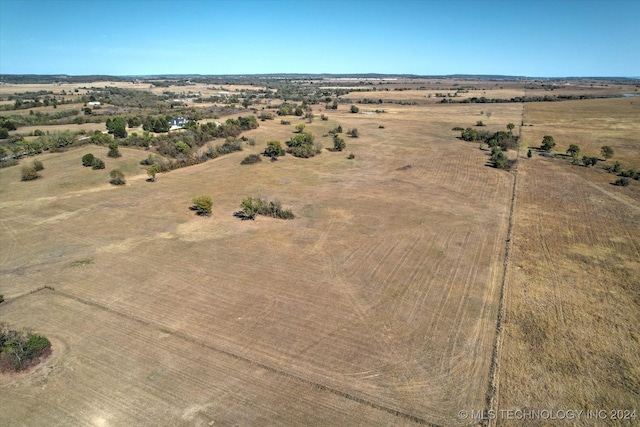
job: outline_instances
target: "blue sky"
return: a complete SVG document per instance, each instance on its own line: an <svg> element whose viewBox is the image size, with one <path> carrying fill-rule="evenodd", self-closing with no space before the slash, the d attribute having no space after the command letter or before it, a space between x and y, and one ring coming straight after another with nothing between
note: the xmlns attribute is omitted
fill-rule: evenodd
<svg viewBox="0 0 640 427"><path fill-rule="evenodd" d="M99 74L122 75L181 74L334 73L399 73L429 75L467 74L494 74L539 77L592 76L640 76L640 0L543 0L533 1L453 0L385 1L349 0L281 1L119 0L103 1L81 0L0 0L0 74Z"/></svg>

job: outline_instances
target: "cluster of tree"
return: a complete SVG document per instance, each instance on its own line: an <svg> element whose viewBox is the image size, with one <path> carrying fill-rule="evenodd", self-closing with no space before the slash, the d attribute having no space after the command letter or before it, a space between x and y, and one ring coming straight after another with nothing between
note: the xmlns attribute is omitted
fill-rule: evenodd
<svg viewBox="0 0 640 427"><path fill-rule="evenodd" d="M292 219L295 217L291 209L282 207L281 202L277 200L273 201L269 201L264 199L258 198L247 197L240 204L241 211L234 213L234 215L243 219L249 219L253 220L258 215L260 215L283 219Z"/></svg>
<svg viewBox="0 0 640 427"><path fill-rule="evenodd" d="M287 103L289 102L284 102L278 107L277 114L281 116L293 115L300 116L304 116L305 112L309 108L307 103L305 102L301 105L293 104Z"/></svg>
<svg viewBox="0 0 640 427"><path fill-rule="evenodd" d="M114 138L127 138L126 126L127 124L124 117L117 117L115 118L106 120L106 128L109 134L113 134Z"/></svg>
<svg viewBox="0 0 640 427"><path fill-rule="evenodd" d="M509 99L505 98L497 98L475 97L468 98L457 100L450 98L441 99L440 103L515 103L538 102L552 102L570 100L580 100L587 99L606 98L619 97L619 95L590 95L586 94L584 95L556 95L552 96L548 95L542 96L522 96L514 97Z"/></svg>
<svg viewBox="0 0 640 427"><path fill-rule="evenodd" d="M262 158L257 154L250 154L241 161L241 164L244 165L257 163L262 161Z"/></svg>
<svg viewBox="0 0 640 427"><path fill-rule="evenodd" d="M330 99L326 102L325 107L325 109L329 110L329 109L333 110L337 110L338 108L338 99L334 99L331 103L331 99Z"/></svg>
<svg viewBox="0 0 640 427"><path fill-rule="evenodd" d="M2 322L0 325L0 372L8 372L24 370L30 367L36 361L49 355L51 347L51 342L45 337L41 335L32 333L28 330L17 330L13 329L6 323Z"/></svg>
<svg viewBox="0 0 640 427"><path fill-rule="evenodd" d="M319 143L314 144L314 137L312 133L308 132L302 132L291 138L285 143L288 147L287 152L296 157L307 158L312 157L320 153L322 148Z"/></svg>
<svg viewBox="0 0 640 427"><path fill-rule="evenodd" d="M74 123L74 117L80 113L80 110L76 109L67 109L69 110L64 110L53 113L44 113L39 111L35 112L31 111L29 115L13 115L4 118L4 121L10 120L16 128L25 126L44 125L67 124Z"/></svg>
<svg viewBox="0 0 640 427"><path fill-rule="evenodd" d="M143 108L157 108L166 103L171 97L165 94L161 96L146 90L140 90L109 86L108 88L99 88L91 87L88 96L82 96L82 102L89 102L96 101L122 107Z"/></svg>
<svg viewBox="0 0 640 427"><path fill-rule="evenodd" d="M494 133L487 131L479 131L473 128L468 127L461 132L461 139L470 142L479 142L488 144L491 147L499 147L503 150L515 149L517 147L518 137L512 133L511 129L512 123L507 126L508 131L498 131Z"/></svg>
<svg viewBox="0 0 640 427"><path fill-rule="evenodd" d="M12 131L17 129L16 125L11 119L0 116L0 139L7 139L9 136L9 131Z"/></svg>
<svg viewBox="0 0 640 427"><path fill-rule="evenodd" d="M85 154L82 158L82 165L86 167L90 167L95 170L105 169L105 164L103 160L94 156L92 153L87 153L89 154Z"/></svg>
<svg viewBox="0 0 640 427"><path fill-rule="evenodd" d="M282 146L281 142L276 140L271 140L267 142L267 146L262 154L265 156L274 159L280 156L285 156L285 150Z"/></svg>
<svg viewBox="0 0 640 427"><path fill-rule="evenodd" d="M509 161L509 160L503 151L499 146L493 146L491 149L491 155L490 159L494 167L500 169L509 169L513 163Z"/></svg>
<svg viewBox="0 0 640 427"><path fill-rule="evenodd" d="M62 151L67 147L73 145L79 145L90 142L88 140L78 141L75 137L79 134L69 131L63 131L59 132L54 132L50 134L41 134L36 139L26 140L21 135L13 135L9 138L3 141L0 147L0 159L5 166L18 163L12 161L22 157L36 155L46 151L56 152L57 151Z"/></svg>

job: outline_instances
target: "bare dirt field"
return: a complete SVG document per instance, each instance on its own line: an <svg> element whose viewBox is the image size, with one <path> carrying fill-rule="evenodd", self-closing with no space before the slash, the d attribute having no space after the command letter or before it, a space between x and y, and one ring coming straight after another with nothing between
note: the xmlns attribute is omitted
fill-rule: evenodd
<svg viewBox="0 0 640 427"><path fill-rule="evenodd" d="M147 183L143 168L136 164L147 152L121 148L122 159L107 159L104 148L90 146L38 157L46 164L40 180L20 183L18 168L0 169L1 260L0 281L6 301L0 308L0 319L40 331L53 339L53 357L36 372L2 379L0 401L11 424L36 424L45 414L54 425L144 425L259 424L386 425L410 424L465 425L456 415L460 407L483 408L487 391L513 175L486 166L487 152L455 138L452 126L474 124L477 106L395 107L383 115L350 114L345 108L331 113L329 122L317 120L307 126L327 148L331 139L320 136L340 122L345 130L357 126L361 137L347 139L346 153L326 151L312 159L285 158L250 166L238 165L245 155L262 150L267 139L289 139L294 128L272 120L245 134L259 141L254 147L203 164L162 174L156 183ZM259 217L255 222L235 219L232 214L246 195L278 198L298 216L292 222ZM211 218L196 217L188 208L192 197L210 193L215 201ZM493 106L496 129L520 119L521 105ZM109 163L103 172L81 167L80 158L91 151ZM122 188L108 185L108 170L120 164L128 181ZM44 284L55 289L28 293Z"/></svg>

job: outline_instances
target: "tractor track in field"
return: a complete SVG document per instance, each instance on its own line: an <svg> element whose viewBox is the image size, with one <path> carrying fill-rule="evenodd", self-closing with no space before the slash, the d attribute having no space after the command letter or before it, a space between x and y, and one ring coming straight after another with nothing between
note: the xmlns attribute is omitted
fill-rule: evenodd
<svg viewBox="0 0 640 427"><path fill-rule="evenodd" d="M193 344L198 345L207 349L224 355L231 358L265 370L306 384L320 390L326 391L335 395L367 406L415 423L432 427L443 427L417 416L379 403L373 402L364 398L315 381L304 377L292 372L287 371L233 352L201 341L186 334L176 331L171 331L171 335ZM65 291L57 290L49 286L43 286L5 302L10 302L20 299L37 292L48 290L58 295L88 306L95 308L148 327L155 328L162 332L166 331L166 328L157 326L154 322L143 319L100 304L96 302L87 300Z"/></svg>

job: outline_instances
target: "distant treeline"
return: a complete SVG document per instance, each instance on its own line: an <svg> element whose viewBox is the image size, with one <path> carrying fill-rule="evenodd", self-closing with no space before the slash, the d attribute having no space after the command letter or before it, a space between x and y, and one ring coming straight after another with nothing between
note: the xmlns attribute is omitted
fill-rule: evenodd
<svg viewBox="0 0 640 427"><path fill-rule="evenodd" d="M538 102L553 102L571 100L598 99L605 98L619 98L623 95L596 95L586 94L584 95L555 95L551 96L547 95L543 96L522 96L514 97L509 99L505 98L497 98L473 97L465 99L457 100L450 98L444 98L439 102L444 104L449 103L515 103Z"/></svg>

